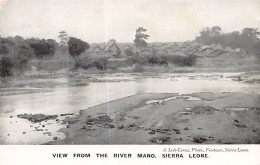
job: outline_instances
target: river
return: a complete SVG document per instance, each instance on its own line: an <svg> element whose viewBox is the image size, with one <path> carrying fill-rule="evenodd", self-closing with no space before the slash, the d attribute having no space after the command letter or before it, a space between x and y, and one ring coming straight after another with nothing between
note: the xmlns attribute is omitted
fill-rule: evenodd
<svg viewBox="0 0 260 165"><path fill-rule="evenodd" d="M36 123L32 123L24 119L17 118L16 114L29 113L35 114L39 113L48 114L56 114L73 113L77 115L79 111L103 103L139 93L171 93L188 94L202 92L209 92L216 93L227 92L260 93L260 85L255 83L251 84L232 80L234 76L242 73L210 73L206 74L192 73L185 73L181 74L163 74L159 76L147 76L128 74L117 74L97 76L93 79L83 78L77 78L61 77L45 79L39 79L29 80L19 84L14 83L0 89L0 144L41 144L53 140L53 136L57 136L60 140L66 136L57 130L66 126L54 120L50 120L46 122ZM43 131L36 131L36 128L42 128ZM65 117L59 117L61 120Z"/></svg>

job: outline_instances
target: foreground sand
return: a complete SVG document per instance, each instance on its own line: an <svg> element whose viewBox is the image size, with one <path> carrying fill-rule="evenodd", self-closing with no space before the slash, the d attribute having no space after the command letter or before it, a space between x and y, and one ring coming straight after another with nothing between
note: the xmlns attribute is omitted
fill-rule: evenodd
<svg viewBox="0 0 260 165"><path fill-rule="evenodd" d="M47 144L195 144L199 143L208 144L260 144L260 95L254 94L232 93L221 93L217 94L209 93L196 93L189 95L167 94L140 94L120 99L103 104L84 110L80 110L80 115L75 118L66 118L64 122L68 127L60 130L66 134L66 138L62 140L52 141ZM231 108L239 108L234 110Z"/></svg>

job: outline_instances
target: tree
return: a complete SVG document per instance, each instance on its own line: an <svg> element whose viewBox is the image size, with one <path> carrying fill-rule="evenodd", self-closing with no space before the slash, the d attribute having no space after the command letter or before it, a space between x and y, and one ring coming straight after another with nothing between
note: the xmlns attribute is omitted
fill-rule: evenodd
<svg viewBox="0 0 260 165"><path fill-rule="evenodd" d="M253 53L258 55L260 58L259 53L260 55L259 48L260 42L259 38L258 38L260 34L258 30L258 28L245 28L242 30L241 37L240 36L241 40L242 41L240 41L243 46L243 48L247 50L247 52Z"/></svg>
<svg viewBox="0 0 260 165"><path fill-rule="evenodd" d="M153 56L157 56L158 50L157 49L153 47L152 50L152 52Z"/></svg>
<svg viewBox="0 0 260 165"><path fill-rule="evenodd" d="M12 75L12 69L14 65L13 64L11 58L7 56L2 56L4 57L0 57L0 77L7 77Z"/></svg>
<svg viewBox="0 0 260 165"><path fill-rule="evenodd" d="M215 26L211 28L211 36L216 37L221 35L221 31L222 31L221 27L217 26Z"/></svg>
<svg viewBox="0 0 260 165"><path fill-rule="evenodd" d="M7 45L3 44L0 44L0 54L8 54L9 53Z"/></svg>
<svg viewBox="0 0 260 165"><path fill-rule="evenodd" d="M128 56L133 56L134 54L134 52L129 48L125 49L124 51L127 57Z"/></svg>
<svg viewBox="0 0 260 165"><path fill-rule="evenodd" d="M72 37L70 37L68 42L69 52L71 56L75 59L77 57L87 49L89 49L89 45L88 43L76 38Z"/></svg>
<svg viewBox="0 0 260 165"><path fill-rule="evenodd" d="M258 28L245 28L242 30L242 34L240 35L244 36L256 39L256 37L257 39L259 34L260 36L260 32L258 32Z"/></svg>
<svg viewBox="0 0 260 165"><path fill-rule="evenodd" d="M116 43L116 40L115 39L110 39L108 43L110 44L108 45L113 45L111 44Z"/></svg>
<svg viewBox="0 0 260 165"><path fill-rule="evenodd" d="M122 51L118 48L117 47L115 57L118 58L122 57Z"/></svg>
<svg viewBox="0 0 260 165"><path fill-rule="evenodd" d="M27 42L20 36L16 36L14 37L8 37L4 39L2 38L1 40L0 47L2 47L2 51L0 51L0 55L1 53L9 57L11 59L6 59L11 61L16 70L21 72L26 68L29 66L27 65L29 60L34 57L34 53L33 50Z"/></svg>
<svg viewBox="0 0 260 165"><path fill-rule="evenodd" d="M0 37L0 56L1 54L5 55L9 53L9 49L8 48L10 44L10 42L5 38Z"/></svg>
<svg viewBox="0 0 260 165"><path fill-rule="evenodd" d="M44 59L52 57L55 53L57 46L57 42L54 40L50 39L46 40L45 39L29 38L31 39L27 39L27 43L31 46L32 49L33 47L34 53L38 58L39 59Z"/></svg>
<svg viewBox="0 0 260 165"><path fill-rule="evenodd" d="M17 49L16 52L15 57L13 57L13 60L15 65L20 72L24 71L27 67L28 69L28 64L29 60L33 58L34 56L34 52L32 48L26 43L22 43L15 49Z"/></svg>
<svg viewBox="0 0 260 165"><path fill-rule="evenodd" d="M260 33L258 29L256 28L245 28L241 31L243 32L235 31L234 31L230 33L222 33L222 29L218 26L215 26L211 28L208 27L204 28L200 31L200 35L196 37L195 41L198 42L202 43L206 45L209 45L213 43L217 44L218 43L225 47L230 47L234 49L239 48L246 50L246 52L250 54L254 54L260 57L260 41L259 37Z"/></svg>
<svg viewBox="0 0 260 165"><path fill-rule="evenodd" d="M63 46L67 46L67 41L68 43L69 38L66 32L62 30L63 31L59 32L59 36L58 37L60 40L59 45Z"/></svg>
<svg viewBox="0 0 260 165"><path fill-rule="evenodd" d="M144 33L145 32L148 30L143 28L144 27L139 27L136 31L134 43L137 48L148 47L148 46L145 40L147 40L150 36Z"/></svg>

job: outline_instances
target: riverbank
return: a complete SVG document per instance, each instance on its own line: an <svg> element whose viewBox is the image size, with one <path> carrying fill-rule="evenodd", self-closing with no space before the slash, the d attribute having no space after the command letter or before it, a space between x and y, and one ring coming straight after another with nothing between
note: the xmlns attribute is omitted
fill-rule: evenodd
<svg viewBox="0 0 260 165"><path fill-rule="evenodd" d="M233 77L239 81L256 82L260 81L260 74L259 69L247 71L246 70L230 69L229 70L225 69L195 68L187 67L172 69L171 71L167 70L166 72L161 69L167 69L164 67L154 67L153 71L133 72L125 72L107 71L109 72L94 70L80 70L74 71L66 70L62 70L56 73L43 71L33 72L35 73L29 72L23 75L13 77L5 78L0 78L0 87L3 88L10 87L14 88L27 86L48 87L52 87L69 84L70 86L75 85L86 85L91 82L103 82L110 81L108 82L123 81L129 81L129 78L133 77L148 78L167 78L186 76L190 75L196 78L196 76L208 78L218 75L219 76L230 78L229 74L237 76ZM63 79L65 78L70 81L60 81L53 83L53 79ZM239 76L242 79L238 79Z"/></svg>
<svg viewBox="0 0 260 165"><path fill-rule="evenodd" d="M247 94L243 93L194 93L189 95L167 94L138 94L113 101L89 108L85 110L81 110L79 116L72 118L66 117L64 121L68 127L60 129L67 137L62 140L52 141L46 144L195 144L199 143L206 144L260 144L260 95L251 93Z"/></svg>
<svg viewBox="0 0 260 165"><path fill-rule="evenodd" d="M231 73L244 72L250 74L256 72L259 74L260 67L258 59L252 58L247 59L240 59L248 62L241 63L241 65L229 65L224 67L220 66L207 66L201 65L209 63L208 61L204 61L194 66L186 67L181 67L170 64L168 65L142 65L142 70L136 70L136 65L129 66L127 65L123 65L115 69L111 69L109 68L101 70L95 68L83 69L78 68L78 69L71 67L57 70L31 69L25 71L21 73L16 73L10 77L0 77L0 87L8 86L8 84L15 82L19 82L18 86L23 83L28 83L28 81L32 81L42 79L50 79L63 77L76 78L86 78L91 80L89 81L95 82L95 79L90 78L101 76L126 74L129 75L156 76L160 76L166 74L175 74L196 73L200 74L219 73Z"/></svg>

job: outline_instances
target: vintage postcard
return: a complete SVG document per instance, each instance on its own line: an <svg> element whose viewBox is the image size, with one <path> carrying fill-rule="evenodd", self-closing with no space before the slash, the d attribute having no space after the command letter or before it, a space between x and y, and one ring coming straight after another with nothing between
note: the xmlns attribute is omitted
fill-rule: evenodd
<svg viewBox="0 0 260 165"><path fill-rule="evenodd" d="M104 163L108 158L110 162L127 160L129 164L140 162L156 164L164 162L174 164L244 164L259 165L260 143L260 0L85 0L0 0L0 164L10 165L17 164L46 164L45 160L51 164L68 164Z"/></svg>

